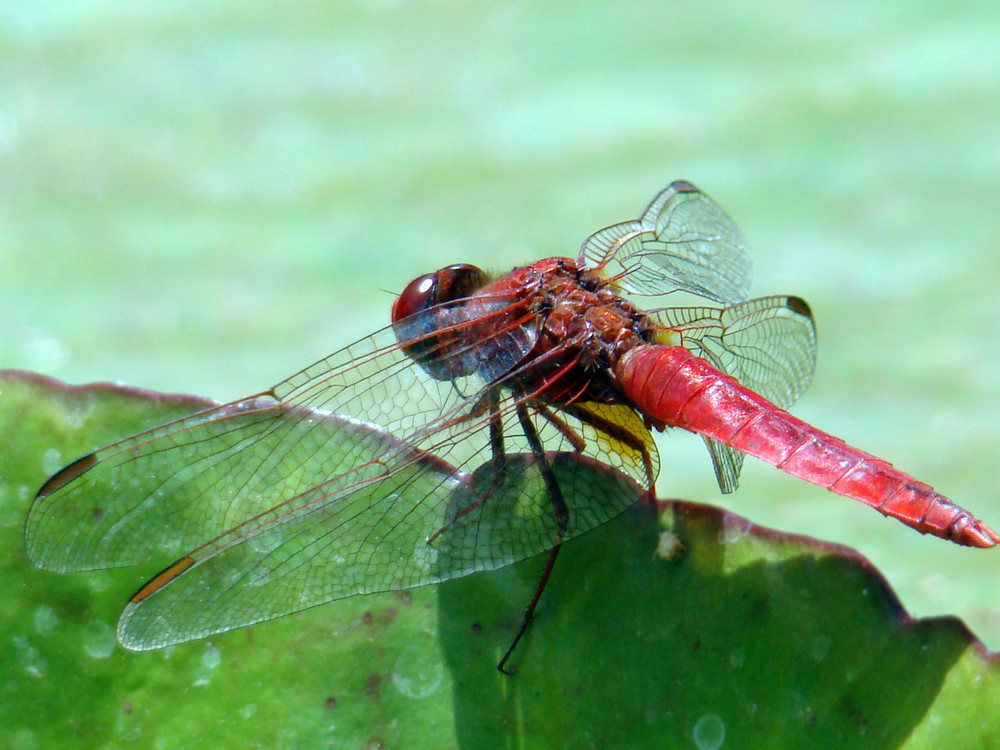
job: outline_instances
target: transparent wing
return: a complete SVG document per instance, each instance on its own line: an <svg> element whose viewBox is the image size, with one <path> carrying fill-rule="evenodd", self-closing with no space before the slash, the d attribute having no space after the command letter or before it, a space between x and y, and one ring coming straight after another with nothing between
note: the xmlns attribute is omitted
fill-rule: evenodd
<svg viewBox="0 0 1000 750"><path fill-rule="evenodd" d="M686 291L722 303L733 303L747 298L750 281L750 263L746 238L728 215L708 196L689 183L677 180L659 193L646 208L639 219L610 226L591 235L582 245L579 258L581 264L596 268L607 278L614 280L621 290L636 295L661 295L679 291Z"/></svg>
<svg viewBox="0 0 1000 750"><path fill-rule="evenodd" d="M656 312L652 316L664 330L657 335L666 343L680 343L721 370L782 408L791 407L812 380L816 358L816 333L811 311L803 299L787 296L770 296L750 300L721 309L708 307L668 308ZM721 489L728 493L736 489L744 454L718 442L706 439Z"/></svg>
<svg viewBox="0 0 1000 750"><path fill-rule="evenodd" d="M683 308L666 308L652 314L656 323L679 337L682 345L782 408L788 408L802 394L810 382L815 369L816 349L815 325L807 304L798 297L776 295L749 300L724 308L699 307Z"/></svg>
<svg viewBox="0 0 1000 750"><path fill-rule="evenodd" d="M261 394L193 414L112 444L67 466L44 485L29 512L25 537L29 556L39 566L62 571L175 561L134 596L119 624L119 637L131 649L154 648L272 618L344 596L413 586L504 565L550 549L558 537L537 463L519 430L512 390L503 388L499 363L517 362L533 346L534 330L499 303L474 321L462 320L459 305L431 309L430 318L383 330L336 353ZM571 522L564 539L590 529L629 506L648 483L650 451L643 446L650 437L638 417L623 407L555 414L540 405L528 402L571 508ZM504 451L498 459L491 444L491 419L502 426ZM421 352L417 366L404 347ZM491 319L488 336L481 330L484 319Z"/></svg>
<svg viewBox="0 0 1000 750"><path fill-rule="evenodd" d="M539 507L539 498L545 496L544 482L531 455L507 455L503 473L489 460L468 476L443 478L436 472L428 473L415 466L394 473L366 490L348 494L335 503L304 502L295 512L286 513L251 536L234 531L165 572L148 598L134 597L122 615L117 632L122 643L133 649L155 648L257 622L355 594L408 588L506 565L552 548L560 533L550 508ZM555 453L548 458L571 511L570 525L561 538L570 538L595 527L626 509L641 496L642 490L623 475L573 453Z"/></svg>

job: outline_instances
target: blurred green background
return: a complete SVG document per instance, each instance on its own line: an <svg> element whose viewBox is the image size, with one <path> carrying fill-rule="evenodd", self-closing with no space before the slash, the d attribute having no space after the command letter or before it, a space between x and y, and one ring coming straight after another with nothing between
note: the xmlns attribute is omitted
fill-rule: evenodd
<svg viewBox="0 0 1000 750"><path fill-rule="evenodd" d="M755 293L796 293L812 303L821 339L817 377L795 413L916 475L1000 527L1000 304L1000 96L1000 6L992 3L547 3L409 2L374 0L361 3L175 3L149 8L125 2L0 3L0 367L34 370L74 383L109 380L224 400L255 392L386 322L393 295L418 274L461 260L498 270L548 255L575 253L582 238L604 225L633 217L671 179L688 178L715 198L747 233L755 252ZM748 460L740 493L723 499L699 439L677 435L663 439L659 495L724 505L758 523L853 546L874 561L914 615L958 614L993 648L1000 648L1000 553L967 551L924 537L861 507Z"/></svg>

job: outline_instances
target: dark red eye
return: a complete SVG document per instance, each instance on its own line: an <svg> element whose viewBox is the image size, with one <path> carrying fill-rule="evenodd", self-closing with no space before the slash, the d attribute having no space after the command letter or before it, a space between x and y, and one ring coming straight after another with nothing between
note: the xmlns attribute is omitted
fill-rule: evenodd
<svg viewBox="0 0 1000 750"><path fill-rule="evenodd" d="M486 275L478 268L468 264L456 264L439 270L434 273L421 276L409 283L394 303L392 311L392 322L397 322L411 315L436 305L461 299L470 295L486 283Z"/></svg>
<svg viewBox="0 0 1000 750"><path fill-rule="evenodd" d="M433 304L431 300L435 292L437 273L424 275L410 282L393 304L391 318L394 323L426 308Z"/></svg>

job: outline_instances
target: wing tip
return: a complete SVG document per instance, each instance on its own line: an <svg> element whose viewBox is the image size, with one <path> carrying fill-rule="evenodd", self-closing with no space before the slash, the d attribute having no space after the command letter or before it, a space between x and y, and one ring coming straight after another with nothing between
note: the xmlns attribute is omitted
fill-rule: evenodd
<svg viewBox="0 0 1000 750"><path fill-rule="evenodd" d="M129 605L136 605L163 588L182 574L196 562L195 557L185 556L172 564L145 583L129 600Z"/></svg>
<svg viewBox="0 0 1000 750"><path fill-rule="evenodd" d="M786 307L792 311L812 320L813 317L810 306L808 304L803 298L796 296L790 296L786 298Z"/></svg>
<svg viewBox="0 0 1000 750"><path fill-rule="evenodd" d="M47 479L36 493L36 499L43 498L57 491L94 467L98 462L97 454L92 452L77 459L64 467Z"/></svg>
<svg viewBox="0 0 1000 750"><path fill-rule="evenodd" d="M683 179L679 179L672 182L671 184L667 187L675 192L702 192L692 183Z"/></svg>

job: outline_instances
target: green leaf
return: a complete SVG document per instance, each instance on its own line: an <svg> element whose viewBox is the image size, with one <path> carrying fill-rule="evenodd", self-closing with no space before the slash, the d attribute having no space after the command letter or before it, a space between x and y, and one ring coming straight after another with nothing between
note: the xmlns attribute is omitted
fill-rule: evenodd
<svg viewBox="0 0 1000 750"><path fill-rule="evenodd" d="M961 739L963 747L989 747L1000 728L999 666L956 619L912 621L882 579L865 561L848 550L760 529L717 509L687 504L641 505L564 546L531 627L513 657L517 675L504 677L494 667L515 634L544 564L544 558L407 592L348 599L255 627L154 652L130 653L114 643L114 620L132 592L158 570L154 567L62 575L35 570L26 561L21 537L24 514L37 487L60 465L113 439L203 407L207 402L108 386L72 388L20 372L0 376L0 428L6 439L0 458L0 543L4 548L3 634L10 656L1 663L0 747L159 747L212 746L393 747L941 747ZM578 482L608 482L609 473L570 464ZM656 553L664 531L684 546L665 558Z"/></svg>

